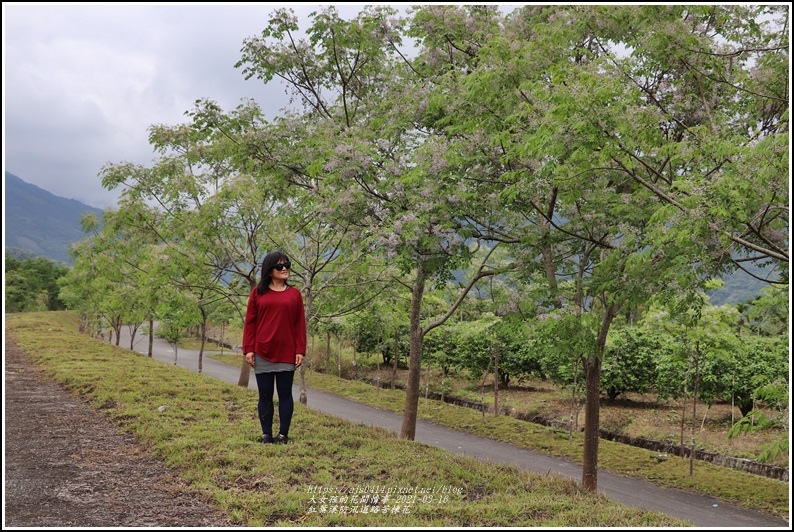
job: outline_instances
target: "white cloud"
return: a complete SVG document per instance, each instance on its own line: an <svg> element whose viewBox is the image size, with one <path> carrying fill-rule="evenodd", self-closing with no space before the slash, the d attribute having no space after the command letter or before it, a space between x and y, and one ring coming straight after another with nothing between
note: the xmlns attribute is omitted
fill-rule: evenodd
<svg viewBox="0 0 794 532"><path fill-rule="evenodd" d="M119 194L102 189L98 175L104 165L125 162L150 165L155 156L148 142L148 128L154 124L177 124L187 121L184 115L200 98L212 98L227 110L237 106L243 98L254 98L272 117L289 102L281 86L274 82L265 87L258 79L245 80L241 70L235 68L245 38L260 34L276 4L260 3L232 4L45 4L3 3L3 39L4 169L48 191L102 208L112 206ZM316 4L287 4L306 22L309 13L323 6ZM337 5L343 17L353 16L364 4Z"/></svg>

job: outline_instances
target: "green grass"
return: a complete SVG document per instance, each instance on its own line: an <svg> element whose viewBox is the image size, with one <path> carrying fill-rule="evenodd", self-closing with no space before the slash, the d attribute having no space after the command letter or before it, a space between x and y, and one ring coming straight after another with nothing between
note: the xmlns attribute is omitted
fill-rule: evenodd
<svg viewBox="0 0 794 532"><path fill-rule="evenodd" d="M680 527L688 524L653 512L629 508L582 489L575 481L557 475L543 476L456 455L424 444L398 439L386 430L355 424L297 405L292 430L293 442L286 446L257 444L256 392L132 352L77 333L77 318L68 312L7 314L6 334L51 375L113 418L123 430L131 432L151 453L178 470L192 492L222 509L238 525L250 527L272 526L419 527Z"/></svg>

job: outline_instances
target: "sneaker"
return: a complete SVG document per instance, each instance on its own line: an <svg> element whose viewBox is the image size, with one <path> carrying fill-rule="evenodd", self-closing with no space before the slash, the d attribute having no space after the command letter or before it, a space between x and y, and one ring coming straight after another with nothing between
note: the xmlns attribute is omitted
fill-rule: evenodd
<svg viewBox="0 0 794 532"><path fill-rule="evenodd" d="M276 438L271 441L276 444L285 444L287 443L289 439L288 437L283 435L284 434L278 434Z"/></svg>
<svg viewBox="0 0 794 532"><path fill-rule="evenodd" d="M263 434L260 439L259 442L264 444L267 443L273 443L274 441L273 437L269 434Z"/></svg>

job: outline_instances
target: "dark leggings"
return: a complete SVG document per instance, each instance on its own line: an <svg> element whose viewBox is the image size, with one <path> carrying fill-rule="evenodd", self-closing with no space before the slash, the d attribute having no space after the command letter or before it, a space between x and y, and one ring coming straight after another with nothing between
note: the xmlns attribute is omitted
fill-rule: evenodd
<svg viewBox="0 0 794 532"><path fill-rule="evenodd" d="M280 426L279 433L288 437L294 406L294 402L292 394L294 371L280 371L278 372L260 373L255 375L259 391L258 412L263 434L273 435L272 430L274 411L274 383L279 399L279 422Z"/></svg>

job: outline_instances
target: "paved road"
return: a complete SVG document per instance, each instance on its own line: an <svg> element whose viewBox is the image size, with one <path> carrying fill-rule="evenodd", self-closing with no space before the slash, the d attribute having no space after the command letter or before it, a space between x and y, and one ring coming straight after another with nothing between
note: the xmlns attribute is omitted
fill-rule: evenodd
<svg viewBox="0 0 794 532"><path fill-rule="evenodd" d="M790 530L789 521L772 517L758 512L739 508L711 497L656 486L642 480L619 476L599 469L598 476L598 489L610 499L631 507L637 507L658 512L688 521L698 528L776 528ZM505 464L542 474L555 473L581 480L581 465L561 459L539 454L510 445L452 430L430 423L418 421L414 440L442 448L448 451L489 461L498 464ZM309 388L307 392L307 406L315 410L365 425L382 427L399 434L402 421L402 414L383 410ZM203 360L203 374L235 384L239 381L240 368L216 361L205 356ZM167 342L154 338L153 358L174 364L174 351ZM198 352L179 349L177 356L177 365L194 371L198 371ZM148 354L148 337L137 336L133 349L138 353ZM130 344L128 331L124 328L120 345L129 349ZM248 387L256 389L255 377L251 371ZM296 398L298 392L296 384L294 391Z"/></svg>

